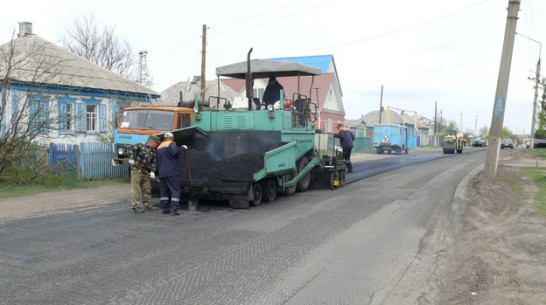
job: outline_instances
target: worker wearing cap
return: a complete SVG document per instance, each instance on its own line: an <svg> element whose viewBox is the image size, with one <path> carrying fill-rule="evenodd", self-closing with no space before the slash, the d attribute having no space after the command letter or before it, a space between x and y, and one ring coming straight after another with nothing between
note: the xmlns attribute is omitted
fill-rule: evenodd
<svg viewBox="0 0 546 305"><path fill-rule="evenodd" d="M178 147L174 141L174 137L172 133L168 132L164 134L164 140L159 146L157 150L160 184L160 201L163 214L179 215L179 202L181 194L180 187L180 173L181 169L179 161L179 157L187 148L186 144Z"/></svg>
<svg viewBox="0 0 546 305"><path fill-rule="evenodd" d="M349 173L353 171L353 168L350 160L352 148L354 147L353 142L356 136L347 128L340 123L337 125L338 133L334 134L334 138L335 137L340 139L340 145L343 151L343 157L346 162L347 168Z"/></svg>
<svg viewBox="0 0 546 305"><path fill-rule="evenodd" d="M148 140L148 144L140 143L128 147L129 164L131 168L131 190L132 198L131 202L133 211L139 213L145 210L152 210L151 191L151 179L155 179L156 161L156 149L160 142L159 138L152 136ZM140 207L140 198L142 194L143 208Z"/></svg>

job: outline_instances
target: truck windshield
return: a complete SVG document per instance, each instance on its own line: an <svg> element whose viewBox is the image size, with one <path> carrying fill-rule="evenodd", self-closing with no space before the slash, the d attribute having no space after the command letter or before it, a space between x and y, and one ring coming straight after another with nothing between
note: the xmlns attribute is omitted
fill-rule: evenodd
<svg viewBox="0 0 546 305"><path fill-rule="evenodd" d="M142 109L137 110L128 110L124 111L120 128L129 129L152 130L172 130L175 116L175 112L171 111L152 110Z"/></svg>

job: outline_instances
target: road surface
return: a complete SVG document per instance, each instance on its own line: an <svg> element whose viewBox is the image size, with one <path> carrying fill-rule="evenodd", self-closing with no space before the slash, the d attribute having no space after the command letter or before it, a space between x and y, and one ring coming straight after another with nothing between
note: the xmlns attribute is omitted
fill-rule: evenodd
<svg viewBox="0 0 546 305"><path fill-rule="evenodd" d="M11 221L0 225L0 303L5 304L375 304L425 304L434 300L431 277L439 267L436 262L443 253L446 239L452 229L450 219L454 195L459 184L470 171L485 162L485 150L445 157L441 153L427 161L412 155L392 156L390 164L396 161L403 167L382 173L377 168L385 167L385 159L355 165L356 172L348 175L348 185L338 190L315 190L279 198L274 202L244 210L229 209L223 204L203 204L199 212L186 212L179 216L162 216L160 211L141 214L131 213L127 202L120 202L72 213Z"/></svg>

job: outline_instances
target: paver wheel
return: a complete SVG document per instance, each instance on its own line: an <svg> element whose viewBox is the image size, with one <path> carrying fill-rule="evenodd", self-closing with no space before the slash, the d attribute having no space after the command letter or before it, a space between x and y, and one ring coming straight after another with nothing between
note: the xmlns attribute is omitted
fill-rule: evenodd
<svg viewBox="0 0 546 305"><path fill-rule="evenodd" d="M310 183L311 177L311 173L309 172L298 181L297 186L297 190L301 192L304 192L308 190ZM309 161L307 158L303 157L298 162L298 173L302 171L309 163Z"/></svg>
<svg viewBox="0 0 546 305"><path fill-rule="evenodd" d="M290 187L285 188L284 193L285 195L289 196L295 193L297 186L297 184ZM285 181L289 181L293 179L297 174L297 171L295 170L289 175L285 176Z"/></svg>
<svg viewBox="0 0 546 305"><path fill-rule="evenodd" d="M277 187L276 181L272 179L268 179L263 182L262 186L263 194L263 200L266 202L272 202L276 199Z"/></svg>
<svg viewBox="0 0 546 305"><path fill-rule="evenodd" d="M263 195L262 191L262 187L260 183L254 183L252 189L254 200L250 201L250 204L253 206L258 206L261 204Z"/></svg>

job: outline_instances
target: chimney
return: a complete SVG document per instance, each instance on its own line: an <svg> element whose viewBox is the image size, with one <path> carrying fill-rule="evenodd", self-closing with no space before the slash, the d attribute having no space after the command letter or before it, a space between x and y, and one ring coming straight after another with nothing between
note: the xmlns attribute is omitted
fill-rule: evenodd
<svg viewBox="0 0 546 305"><path fill-rule="evenodd" d="M28 35L32 35L32 23L30 22L19 22L19 31L18 38L20 38L24 37Z"/></svg>

